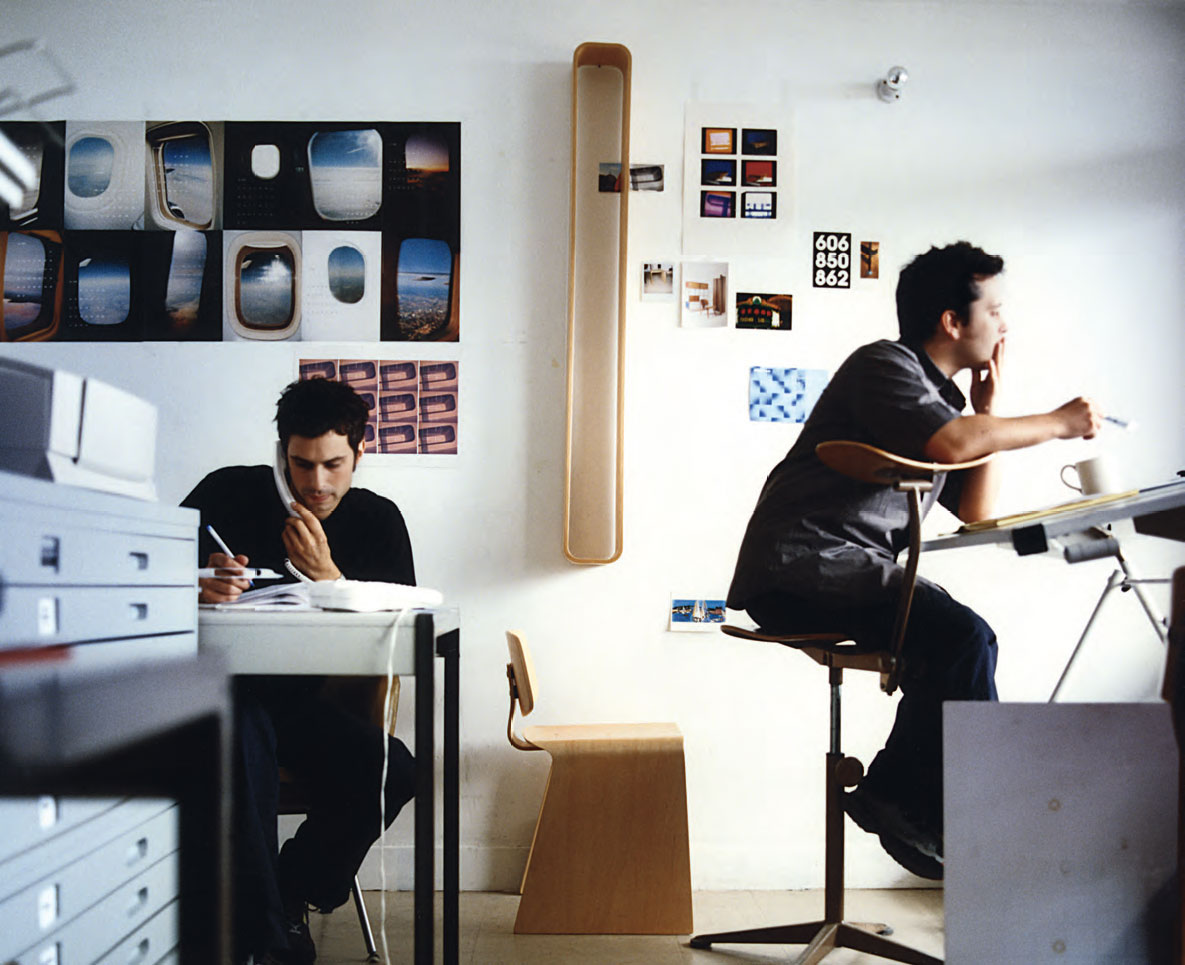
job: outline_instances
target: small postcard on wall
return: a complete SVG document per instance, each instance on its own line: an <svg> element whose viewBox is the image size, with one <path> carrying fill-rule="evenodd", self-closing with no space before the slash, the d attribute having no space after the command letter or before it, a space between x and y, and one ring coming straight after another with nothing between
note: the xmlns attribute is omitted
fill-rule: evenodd
<svg viewBox="0 0 1185 965"><path fill-rule="evenodd" d="M850 288L852 272L852 237L850 233L827 231L814 231L812 252L813 284L815 288Z"/></svg>
<svg viewBox="0 0 1185 965"><path fill-rule="evenodd" d="M748 292L738 292L736 296L736 329L791 331L793 296L788 294L764 294Z"/></svg>
<svg viewBox="0 0 1185 965"><path fill-rule="evenodd" d="M642 263L641 292L641 301L671 302L675 301L675 264L671 262Z"/></svg>
<svg viewBox="0 0 1185 965"><path fill-rule="evenodd" d="M671 600L668 629L672 631L710 631L725 622L726 599L706 599L672 595Z"/></svg>
<svg viewBox="0 0 1185 965"><path fill-rule="evenodd" d="M804 423L818 400L829 380L829 373L824 370L754 366L750 368L749 385L749 421Z"/></svg>
<svg viewBox="0 0 1185 965"><path fill-rule="evenodd" d="M660 192L664 190L664 164L630 164L630 186L632 191L651 191ZM598 191L602 193L619 193L621 188L621 163L602 162L598 166Z"/></svg>
<svg viewBox="0 0 1185 965"><path fill-rule="evenodd" d="M724 262L684 262L682 266L682 281L681 285L682 299L681 326L695 328L726 327L728 323L728 298L729 292L728 277L729 265Z"/></svg>

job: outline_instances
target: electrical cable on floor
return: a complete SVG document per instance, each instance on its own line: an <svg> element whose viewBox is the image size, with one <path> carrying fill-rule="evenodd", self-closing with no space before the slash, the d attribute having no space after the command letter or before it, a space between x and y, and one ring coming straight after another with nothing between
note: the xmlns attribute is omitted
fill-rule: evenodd
<svg viewBox="0 0 1185 965"><path fill-rule="evenodd" d="M389 965L390 959L386 925L387 909L386 899L387 883L384 838L386 828L385 813L385 791L389 767L390 739L395 713L393 694L395 650L398 638L398 632L406 614L413 612L411 608L405 608L398 611L389 631L387 653L387 687L384 701L383 720L383 761L379 791L380 819L379 836L380 880L380 929L384 961Z"/></svg>

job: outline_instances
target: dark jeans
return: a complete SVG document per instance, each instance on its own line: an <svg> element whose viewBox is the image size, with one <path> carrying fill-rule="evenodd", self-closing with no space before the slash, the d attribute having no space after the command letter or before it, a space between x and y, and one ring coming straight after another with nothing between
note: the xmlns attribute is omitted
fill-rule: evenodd
<svg viewBox="0 0 1185 965"><path fill-rule="evenodd" d="M363 858L380 833L380 790L384 745L382 729L317 696L307 681L295 681L288 687L282 678L243 684L236 689L237 763L234 864L236 935L239 955L287 947L283 898L298 898L327 911L348 900L352 881ZM388 827L414 792L414 759L402 741L386 736L389 758L385 797L385 822ZM278 765L290 769L308 795L308 815L280 853L277 847Z"/></svg>
<svg viewBox="0 0 1185 965"><path fill-rule="evenodd" d="M942 829L942 702L949 700L996 700L995 675L997 644L994 632L982 618L934 584L918 580L902 649L904 669L895 723L883 749L875 757L861 786L871 793L899 804L927 827ZM897 610L897 601L865 605L854 604L843 609L823 608L787 594L769 594L751 604L747 612L763 629L783 633L838 632L847 634L859 644L872 649L888 646Z"/></svg>

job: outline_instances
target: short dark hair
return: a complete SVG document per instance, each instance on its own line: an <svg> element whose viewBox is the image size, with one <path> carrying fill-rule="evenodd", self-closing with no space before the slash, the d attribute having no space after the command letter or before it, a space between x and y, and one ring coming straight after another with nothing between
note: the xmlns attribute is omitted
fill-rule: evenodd
<svg viewBox="0 0 1185 965"><path fill-rule="evenodd" d="M277 403L276 421L281 445L286 454L290 437L296 435L308 438L317 438L330 430L346 436L351 449L356 452L363 438L369 413L367 405L349 385L321 378L294 381L285 387Z"/></svg>
<svg viewBox="0 0 1185 965"><path fill-rule="evenodd" d="M970 306L980 295L979 281L1000 274L1004 267L1004 260L964 241L960 241L942 248L934 247L918 256L901 271L896 291L897 315L902 342L920 344L932 336L944 311L953 310L962 324L968 320Z"/></svg>

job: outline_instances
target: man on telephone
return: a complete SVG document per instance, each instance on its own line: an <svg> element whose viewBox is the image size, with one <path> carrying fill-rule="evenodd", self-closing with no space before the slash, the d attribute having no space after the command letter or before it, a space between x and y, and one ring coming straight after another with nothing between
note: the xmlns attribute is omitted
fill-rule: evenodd
<svg viewBox="0 0 1185 965"><path fill-rule="evenodd" d="M236 684L237 740L234 867L237 956L260 963L311 963L317 957L307 924L307 907L329 910L347 901L355 872L379 833L384 738L389 759L384 814L388 826L414 792L414 761L406 746L374 724L354 716L322 696L322 677L240 677ZM401 513L393 502L350 483L360 457L368 411L364 403L347 384L316 379L288 384L277 402L278 449L276 466L231 466L209 473L182 502L203 516L199 550L214 568L262 567L312 580L350 579L415 584L411 542ZM280 765L297 775L312 795L308 816L292 838L279 850L276 817ZM235 601L250 583L229 574L199 580L201 603L226 603ZM221 548L207 532L208 525L221 537Z"/></svg>

